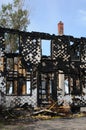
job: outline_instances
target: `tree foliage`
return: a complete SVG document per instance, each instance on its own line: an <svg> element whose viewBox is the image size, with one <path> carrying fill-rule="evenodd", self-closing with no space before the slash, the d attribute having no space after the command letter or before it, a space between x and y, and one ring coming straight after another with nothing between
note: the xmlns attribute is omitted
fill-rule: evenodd
<svg viewBox="0 0 86 130"><path fill-rule="evenodd" d="M24 31L26 31L28 24L29 26L30 20L28 19L29 13L29 11L28 10L24 8L24 1L22 0L13 0L13 3L8 3L7 5L3 4L5 5L2 5L2 7L0 11L0 26L6 28L10 28L19 30ZM16 35L14 36L10 34L11 35L6 34L6 40L7 38L6 43L6 45L10 45L12 51L15 52L17 50L18 44L18 40Z"/></svg>
<svg viewBox="0 0 86 130"><path fill-rule="evenodd" d="M29 11L25 9L24 8L24 2L21 1L23 0L13 0L13 1L12 5L11 3L9 3L6 5L2 5L2 10L0 12L0 26L3 27L11 28L20 30L24 30L25 31L29 23L28 17L29 15Z"/></svg>

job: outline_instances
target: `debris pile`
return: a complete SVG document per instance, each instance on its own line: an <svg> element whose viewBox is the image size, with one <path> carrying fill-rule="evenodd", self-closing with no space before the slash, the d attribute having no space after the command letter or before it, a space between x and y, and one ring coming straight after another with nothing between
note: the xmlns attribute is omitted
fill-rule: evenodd
<svg viewBox="0 0 86 130"><path fill-rule="evenodd" d="M52 101L50 105L45 107L37 107L33 108L32 105L28 105L28 103L23 104L23 105L8 109L6 109L1 106L0 107L0 120L1 120L8 124L8 123L10 124L14 123L12 124L16 123L14 124L19 123L31 123L35 121L37 121L43 119L49 119L57 117L74 117L72 111L71 113L71 108L68 103L64 101L61 105L58 105L58 103L54 101ZM86 113L81 114L84 116L86 116Z"/></svg>
<svg viewBox="0 0 86 130"><path fill-rule="evenodd" d="M9 124L7 123L11 124L14 123L12 124L16 123L14 124L19 123L29 123L35 121L35 119L33 119L31 115L32 115L33 109L33 107L32 106L27 104L26 102L25 104L21 105L23 106L19 106L12 108L6 109L8 108L2 108L4 107L0 106L0 120L4 122L6 123L4 124Z"/></svg>

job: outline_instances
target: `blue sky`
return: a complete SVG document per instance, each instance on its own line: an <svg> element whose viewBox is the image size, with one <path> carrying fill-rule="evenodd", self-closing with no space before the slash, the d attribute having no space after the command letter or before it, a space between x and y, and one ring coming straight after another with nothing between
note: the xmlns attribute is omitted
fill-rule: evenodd
<svg viewBox="0 0 86 130"><path fill-rule="evenodd" d="M64 25L64 33L68 35L72 35L76 37L85 36L86 36L86 0L30 0L28 1L28 5L29 5L31 9L30 19L31 21L31 25L29 27L30 30L32 30L48 32L51 34L57 34L57 24L60 20L63 21Z"/></svg>
<svg viewBox="0 0 86 130"><path fill-rule="evenodd" d="M67 35L73 35L75 37L86 37L86 0L24 0L25 2L25 8L26 8L30 10L30 17L29 15L30 21L30 25L28 27L28 31L46 32L52 34L58 34L57 29L57 24L60 20L61 21L64 23L64 34ZM13 0L0 0L0 5L5 3L5 4L12 1Z"/></svg>
<svg viewBox="0 0 86 130"><path fill-rule="evenodd" d="M24 0L25 2L25 7L30 10L30 17L29 15L30 21L30 25L28 27L28 31L35 31L46 32L52 34L56 34L57 36L57 24L60 20L63 21L64 25L64 34L68 35L72 35L76 37L81 37L81 36L85 37L86 35L86 0ZM1 4L5 4L9 2L12 2L12 0L0 0L0 7L1 5Z"/></svg>

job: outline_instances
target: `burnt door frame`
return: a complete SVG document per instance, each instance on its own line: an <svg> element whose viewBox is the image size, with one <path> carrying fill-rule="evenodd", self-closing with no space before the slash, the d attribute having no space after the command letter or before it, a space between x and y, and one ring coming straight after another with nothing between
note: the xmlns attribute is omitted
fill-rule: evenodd
<svg viewBox="0 0 86 130"><path fill-rule="evenodd" d="M43 93L42 94L43 89L42 86L43 88L42 83L43 79L42 81L42 75L43 73L46 77L45 82L45 91L46 101L50 102L48 101L50 100L57 101L57 73L55 72L51 73L53 72L45 73L47 72L38 72L38 75L37 80L38 78L37 82L38 80L37 85L37 102L38 106L42 105L43 97L42 99ZM52 77L48 76L51 75ZM53 76L52 75L53 73Z"/></svg>

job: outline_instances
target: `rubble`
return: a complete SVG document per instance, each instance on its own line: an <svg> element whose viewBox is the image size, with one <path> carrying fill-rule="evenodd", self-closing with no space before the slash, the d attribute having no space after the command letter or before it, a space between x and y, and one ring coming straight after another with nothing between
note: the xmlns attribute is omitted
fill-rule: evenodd
<svg viewBox="0 0 86 130"><path fill-rule="evenodd" d="M82 112L72 113L71 108L67 103L68 102L65 102L61 105L59 106L57 103L57 102L52 101L52 102L49 106L45 107L38 107L34 108L30 105L29 105L26 103L19 107L11 108L12 109L8 109L2 108L0 105L0 120L4 122L6 124L11 124L26 123L24 124L32 123L39 120L46 120L54 118L72 118L86 116L86 112Z"/></svg>

